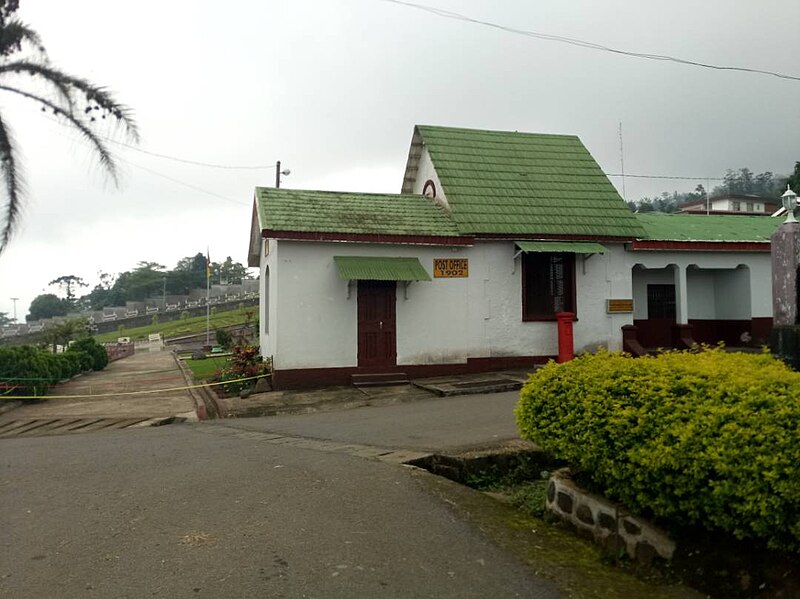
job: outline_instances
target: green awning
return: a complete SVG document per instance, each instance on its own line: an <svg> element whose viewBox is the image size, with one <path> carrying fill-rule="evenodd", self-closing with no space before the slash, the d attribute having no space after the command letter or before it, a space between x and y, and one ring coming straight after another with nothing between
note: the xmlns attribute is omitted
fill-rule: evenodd
<svg viewBox="0 0 800 599"><path fill-rule="evenodd" d="M334 256L334 261L341 279L348 280L375 280L398 281L428 281L432 279L417 258L391 257L343 256Z"/></svg>
<svg viewBox="0 0 800 599"><path fill-rule="evenodd" d="M532 241L515 241L516 246L523 252L543 252L564 253L587 254L602 254L606 252L606 248L600 244L595 242L569 241L563 241L536 240Z"/></svg>

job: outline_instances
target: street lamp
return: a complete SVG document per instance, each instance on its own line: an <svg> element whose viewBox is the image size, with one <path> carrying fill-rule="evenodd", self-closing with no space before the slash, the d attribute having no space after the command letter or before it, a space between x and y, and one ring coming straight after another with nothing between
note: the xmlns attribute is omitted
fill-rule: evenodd
<svg viewBox="0 0 800 599"><path fill-rule="evenodd" d="M16 302L20 299L16 297L13 297L9 299L13 302L13 308L14 324L17 324L17 315Z"/></svg>
<svg viewBox="0 0 800 599"><path fill-rule="evenodd" d="M291 170L287 169L281 170L280 165L281 167L281 162L277 160L276 165L276 188L280 188L281 175L287 176L291 174Z"/></svg>
<svg viewBox="0 0 800 599"><path fill-rule="evenodd" d="M795 210L797 207L797 195L793 192L787 183L787 189L781 197L783 206L787 212L786 223L794 223L798 222L795 216Z"/></svg>

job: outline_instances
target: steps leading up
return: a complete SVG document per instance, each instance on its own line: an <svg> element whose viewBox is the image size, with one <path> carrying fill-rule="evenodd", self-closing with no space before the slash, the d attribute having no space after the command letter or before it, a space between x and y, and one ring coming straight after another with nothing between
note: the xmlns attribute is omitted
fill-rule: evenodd
<svg viewBox="0 0 800 599"><path fill-rule="evenodd" d="M382 386L399 385L409 384L408 376L404 373L386 373L364 374L353 374L351 377L351 384L357 387Z"/></svg>

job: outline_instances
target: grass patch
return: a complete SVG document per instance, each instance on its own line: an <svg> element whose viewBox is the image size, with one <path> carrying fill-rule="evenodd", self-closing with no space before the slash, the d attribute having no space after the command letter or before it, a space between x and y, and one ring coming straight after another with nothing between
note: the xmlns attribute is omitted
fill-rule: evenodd
<svg viewBox="0 0 800 599"><path fill-rule="evenodd" d="M528 482L503 490L508 495L510 503L528 515L540 518L544 515L546 506L546 493L548 481L543 479Z"/></svg>
<svg viewBox="0 0 800 599"><path fill-rule="evenodd" d="M198 381L206 380L212 376L218 371L226 367L229 363L229 356L223 357L208 357L201 360L187 359L183 361L192 372L194 377Z"/></svg>
<svg viewBox="0 0 800 599"><path fill-rule="evenodd" d="M121 331L114 331L94 336L99 343L116 341L118 337L124 336L129 337L133 340L146 339L150 334L161 333L162 337L172 337L202 333L206 331L206 316L195 317L139 327L127 328ZM257 314L257 305L240 309L221 312L210 316L211 340L215 342L214 329L246 323L246 313L253 315Z"/></svg>

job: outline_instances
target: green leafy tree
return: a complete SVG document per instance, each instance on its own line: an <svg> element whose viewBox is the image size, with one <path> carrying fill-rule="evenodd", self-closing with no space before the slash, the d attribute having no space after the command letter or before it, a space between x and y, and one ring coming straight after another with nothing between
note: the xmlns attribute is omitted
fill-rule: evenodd
<svg viewBox="0 0 800 599"><path fill-rule="evenodd" d="M795 163L793 174L789 176L786 180L786 184L790 186L792 190L796 193L800 193L800 161ZM785 185L782 186L781 194L785 189Z"/></svg>
<svg viewBox="0 0 800 599"><path fill-rule="evenodd" d="M37 296L31 303L29 309L29 313L26 317L26 321L32 321L60 316L65 316L69 311L71 307L70 303L66 299L58 298L55 294L49 293Z"/></svg>
<svg viewBox="0 0 800 599"><path fill-rule="evenodd" d="M52 326L48 326L41 334L43 340L55 350L58 345L66 346L72 340L87 335L87 322L85 319L77 318Z"/></svg>
<svg viewBox="0 0 800 599"><path fill-rule="evenodd" d="M107 122L115 129L120 130L132 141L138 141L138 132L130 110L116 101L111 93L85 79L71 75L52 65L37 32L17 18L19 0L0 0L0 91L10 95L26 98L57 119L75 129L93 150L102 167L114 182L118 183L118 165L103 137L98 134L97 127L101 122ZM4 223L0 224L0 254L5 250L20 218L25 195L18 148L5 117L0 112L0 172L7 201Z"/></svg>
<svg viewBox="0 0 800 599"><path fill-rule="evenodd" d="M50 286L55 285L59 286L64 293L67 300L71 305L74 301L75 297L75 289L81 287L88 287L88 285L82 278L75 275L63 275L49 282Z"/></svg>
<svg viewBox="0 0 800 599"><path fill-rule="evenodd" d="M248 271L241 263L234 262L229 255L223 263L212 263L212 280L219 282L221 284L240 284L243 280L252 278Z"/></svg>
<svg viewBox="0 0 800 599"><path fill-rule="evenodd" d="M3 326L8 325L13 323L13 318L9 317L7 312L0 312L0 326Z"/></svg>
<svg viewBox="0 0 800 599"><path fill-rule="evenodd" d="M114 303L110 305L121 305L128 301L139 301L151 296L160 295L163 289L165 274L163 265L153 262L139 262L134 270L121 273L117 278L111 290L109 297Z"/></svg>
<svg viewBox="0 0 800 599"><path fill-rule="evenodd" d="M183 294L187 293L192 289L206 287L206 259L204 255L199 252L193 256L183 258L179 260L175 268L167 274L167 279L166 286L169 293L178 294Z"/></svg>

